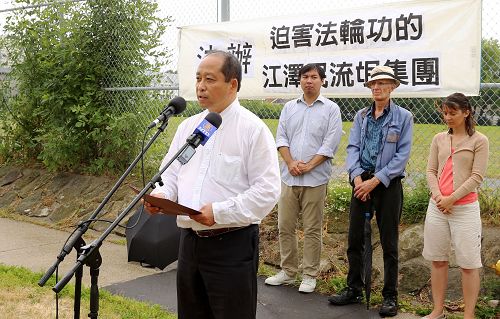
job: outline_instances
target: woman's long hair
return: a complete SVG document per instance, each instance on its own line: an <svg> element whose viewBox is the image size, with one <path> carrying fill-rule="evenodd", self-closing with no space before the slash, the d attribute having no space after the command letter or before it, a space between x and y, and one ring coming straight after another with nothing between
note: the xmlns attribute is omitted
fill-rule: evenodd
<svg viewBox="0 0 500 319"><path fill-rule="evenodd" d="M460 110L463 112L469 111L469 115L465 119L466 132L470 136L474 135L475 130L474 111L472 107L468 98L464 94L460 93L453 93L445 98L441 105L438 105L438 109L442 112L444 107L446 107L455 110ZM454 132L450 127L448 133L452 134Z"/></svg>

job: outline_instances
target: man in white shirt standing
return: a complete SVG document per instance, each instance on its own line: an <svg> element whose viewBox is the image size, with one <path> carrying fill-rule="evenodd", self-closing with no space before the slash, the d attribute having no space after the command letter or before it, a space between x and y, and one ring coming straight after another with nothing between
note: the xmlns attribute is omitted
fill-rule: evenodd
<svg viewBox="0 0 500 319"><path fill-rule="evenodd" d="M320 94L320 90L326 76L325 72L318 64L307 64L302 67L299 72L301 88L303 92L302 96L287 103L281 112L276 139L276 143L283 160L281 171L282 185L282 191L278 206L278 221L281 263L282 270L274 276L267 278L265 283L269 285L279 285L293 283L298 272L298 259L296 231L298 217L302 216L304 235L302 270L302 281L298 292L307 293L313 292L316 286L316 280L319 270L322 240L322 227L323 215L327 186L332 170L332 160L338 148L342 133L342 124L340 110L338 105Z"/></svg>
<svg viewBox="0 0 500 319"><path fill-rule="evenodd" d="M273 136L263 121L240 105L236 97L241 85L242 72L240 63L232 54L222 51L211 51L201 61L196 72L196 91L199 104L205 111L180 123L162 166L170 160L209 112L218 112L222 118L222 124L204 146L198 148L189 162L183 165L176 161L161 175L164 185L151 192L156 196L163 197L200 211L200 215L178 216L177 223L181 230L177 275L178 318L183 319L210 318L255 318L256 314L259 231L258 224L272 209L277 202L280 192L279 164ZM156 207L146 206L151 213L160 212Z"/></svg>

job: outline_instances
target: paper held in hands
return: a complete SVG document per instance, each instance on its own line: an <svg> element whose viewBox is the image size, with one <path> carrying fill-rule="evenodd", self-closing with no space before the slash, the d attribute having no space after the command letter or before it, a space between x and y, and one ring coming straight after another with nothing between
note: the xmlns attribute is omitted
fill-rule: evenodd
<svg viewBox="0 0 500 319"><path fill-rule="evenodd" d="M160 208L162 213L166 214L177 215L193 215L200 214L201 212L179 204L170 200L162 198L156 197L146 194L142 198L147 202L154 206ZM140 194L140 190L130 185L129 186L136 194Z"/></svg>

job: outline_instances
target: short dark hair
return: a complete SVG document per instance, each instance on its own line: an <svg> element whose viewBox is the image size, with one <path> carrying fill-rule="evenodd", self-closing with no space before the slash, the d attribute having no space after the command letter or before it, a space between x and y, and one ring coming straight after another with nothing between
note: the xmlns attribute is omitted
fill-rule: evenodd
<svg viewBox="0 0 500 319"><path fill-rule="evenodd" d="M316 70L318 73L321 79L322 80L326 78L326 74L324 69L318 64L314 63L303 65L299 71L299 77L302 77L303 74L308 72L312 70Z"/></svg>
<svg viewBox="0 0 500 319"><path fill-rule="evenodd" d="M206 56L215 55L222 56L224 59L223 65L221 71L224 75L225 79L225 82L229 82L233 78L237 80L238 84L237 91L239 91L241 87L242 75L242 68L240 63L238 59L232 54L228 52L220 50L211 50L207 52Z"/></svg>

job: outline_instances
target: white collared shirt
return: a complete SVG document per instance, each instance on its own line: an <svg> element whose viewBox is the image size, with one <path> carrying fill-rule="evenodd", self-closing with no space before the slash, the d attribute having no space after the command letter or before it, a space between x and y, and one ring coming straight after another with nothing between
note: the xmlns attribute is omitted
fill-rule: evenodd
<svg viewBox="0 0 500 319"><path fill-rule="evenodd" d="M328 183L332 172L332 160L338 149L342 134L342 124L340 108L337 104L319 94L317 99L310 105L307 104L302 96L286 103L281 113L276 136L276 143L277 147L288 147L292 158L306 162L310 161L315 155L320 155L330 158L317 166L311 171L306 174L296 176L292 176L289 171L287 164L283 161L281 171L282 180L288 186L305 186L314 187Z"/></svg>
<svg viewBox="0 0 500 319"><path fill-rule="evenodd" d="M246 226L250 224L258 224L272 209L277 202L281 191L278 157L273 136L263 121L239 104L238 98L221 113L222 123L219 128L204 146L200 145L191 160L183 166L176 160L162 175L163 186L157 186L153 193L162 193L167 198L185 206L198 210L205 204L211 203L216 224L210 228ZM179 125L168 152L162 162L162 168L185 143L187 138L204 118L209 113L206 111L188 118ZM178 227L200 230L209 228L185 216L177 216Z"/></svg>

